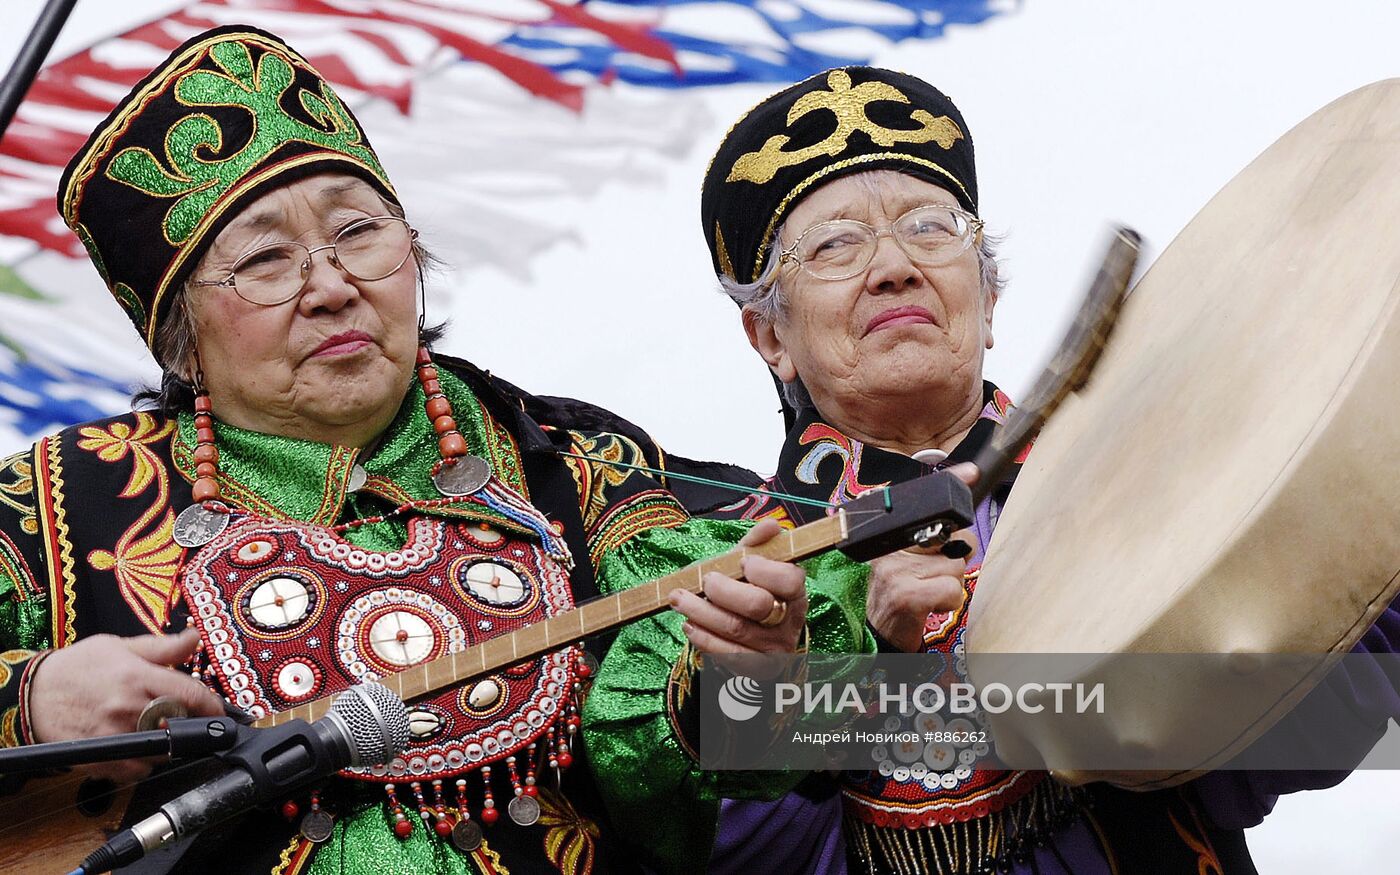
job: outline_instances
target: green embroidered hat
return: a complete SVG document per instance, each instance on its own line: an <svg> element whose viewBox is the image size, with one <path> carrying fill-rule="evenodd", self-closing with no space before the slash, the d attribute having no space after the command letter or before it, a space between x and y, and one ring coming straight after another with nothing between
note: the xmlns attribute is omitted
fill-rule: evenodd
<svg viewBox="0 0 1400 875"><path fill-rule="evenodd" d="M244 26L227 26L210 30L184 43L122 100L65 168L58 191L58 208L66 223L84 243L97 269L149 347L153 348L158 324L168 308L172 291L183 283L220 230L249 202L273 189L318 172L345 172L363 178L394 203L399 200L359 124L322 75L275 35Z"/></svg>
<svg viewBox="0 0 1400 875"><path fill-rule="evenodd" d="M949 191L964 208L977 215L978 201L973 145L961 113L946 95L921 79L891 70L867 67L846 67L825 71L776 93L753 108L730 129L708 167L702 188L701 219L716 271L744 283L757 281L778 226L802 197L824 184L845 175L871 170L892 169L924 179Z"/></svg>

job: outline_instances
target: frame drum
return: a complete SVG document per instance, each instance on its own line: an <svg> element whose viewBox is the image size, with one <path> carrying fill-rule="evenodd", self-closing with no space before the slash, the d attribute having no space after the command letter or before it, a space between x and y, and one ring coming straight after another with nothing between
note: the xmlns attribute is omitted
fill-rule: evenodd
<svg viewBox="0 0 1400 875"><path fill-rule="evenodd" d="M1089 386L1067 401L1036 441L999 522L971 602L967 643L974 683L989 654L1080 654L1068 681L1106 685L1107 713L1066 722L1010 710L989 720L1008 762L1032 756L1072 783L1104 779L1144 789L1180 783L1237 755L1300 700L1340 655L1351 648L1400 591L1400 124L1400 78L1366 86L1323 108L1277 141L1216 195L1163 253L1132 292ZM1178 672L1140 654L1221 654L1218 671ZM1113 748L1154 770L1083 767L1094 751ZM1261 671L1259 654L1333 654L1292 661L1293 669ZM1151 764L1169 747L1180 762L1165 768Z"/></svg>

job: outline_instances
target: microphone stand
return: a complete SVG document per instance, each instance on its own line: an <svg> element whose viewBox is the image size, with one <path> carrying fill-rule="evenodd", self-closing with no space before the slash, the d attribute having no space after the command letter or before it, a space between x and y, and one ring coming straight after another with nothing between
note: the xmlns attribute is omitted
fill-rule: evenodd
<svg viewBox="0 0 1400 875"><path fill-rule="evenodd" d="M0 750L0 774L70 767L88 763L156 756L178 759L203 757L233 748L239 738L239 724L230 717L180 718L168 720L164 729L79 740L45 743Z"/></svg>
<svg viewBox="0 0 1400 875"><path fill-rule="evenodd" d="M28 92L55 40L75 5L77 0L48 0L25 41L14 64L0 83L0 140L2 140L22 100Z"/></svg>

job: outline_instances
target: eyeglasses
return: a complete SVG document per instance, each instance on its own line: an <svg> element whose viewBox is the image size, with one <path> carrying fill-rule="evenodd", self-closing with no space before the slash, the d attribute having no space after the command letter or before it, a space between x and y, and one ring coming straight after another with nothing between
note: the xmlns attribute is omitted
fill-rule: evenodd
<svg viewBox="0 0 1400 875"><path fill-rule="evenodd" d="M330 263L358 280L371 281L383 279L397 272L409 258L418 235L403 219L385 216L356 221L339 232L331 243L313 248L291 241L268 244L249 251L237 260L226 277L220 280L194 280L192 285L229 287L240 297L255 305L272 306L294 299L302 290L310 272L313 254L330 249Z"/></svg>
<svg viewBox="0 0 1400 875"><path fill-rule="evenodd" d="M790 247L781 251L780 262L791 262L817 279L842 280L858 275L868 267L876 253L879 237L890 235L913 262L932 267L949 264L968 250L983 228L984 222L960 208L940 205L924 205L906 212L889 227L878 230L863 222L851 219L840 219L817 224L804 231Z"/></svg>

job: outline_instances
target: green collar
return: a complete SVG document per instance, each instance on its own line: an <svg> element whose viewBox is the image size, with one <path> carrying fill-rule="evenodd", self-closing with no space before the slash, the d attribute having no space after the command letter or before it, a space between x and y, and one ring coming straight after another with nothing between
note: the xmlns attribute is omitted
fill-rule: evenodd
<svg viewBox="0 0 1400 875"><path fill-rule="evenodd" d="M370 477L362 492L374 494L393 504L441 497L430 477L439 456L436 436L424 408L423 388L415 380L378 447L364 460L359 449L250 431L216 421L215 430L219 456L219 483L225 501L271 519L291 519L317 525L333 525L343 514L352 469L358 460ZM464 381L440 367L439 380L453 408L453 414L471 452L487 460L498 478L523 495L525 491L517 449L510 435L487 412ZM192 412L181 412L172 456L185 479L194 480L196 433ZM423 511L449 517L499 521L501 517L476 503L465 501Z"/></svg>

